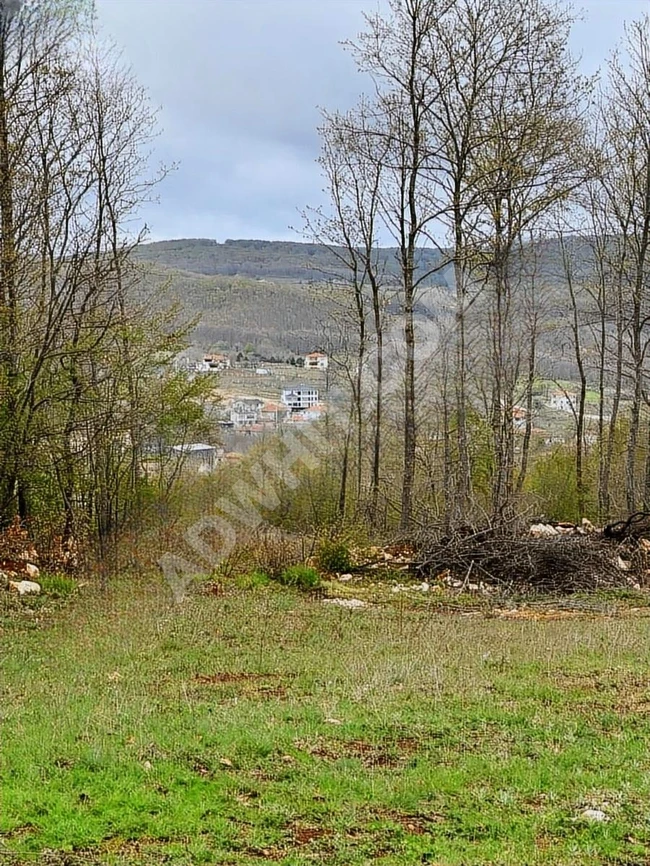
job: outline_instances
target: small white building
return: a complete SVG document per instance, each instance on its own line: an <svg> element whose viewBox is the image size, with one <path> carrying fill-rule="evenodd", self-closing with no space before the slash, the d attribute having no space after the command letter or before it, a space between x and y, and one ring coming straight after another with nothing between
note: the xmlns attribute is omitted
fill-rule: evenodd
<svg viewBox="0 0 650 866"><path fill-rule="evenodd" d="M577 395L574 393L559 391L549 394L548 406L553 409L559 411L572 413L575 412L577 405Z"/></svg>
<svg viewBox="0 0 650 866"><path fill-rule="evenodd" d="M260 422L260 417L264 402L261 398L255 397L238 397L232 401L230 412L230 419L235 428L239 428L252 426Z"/></svg>
<svg viewBox="0 0 650 866"><path fill-rule="evenodd" d="M230 359L227 355L215 353L217 354L206 354L201 362L198 362L197 369L200 372L217 372L231 368L231 363Z"/></svg>
<svg viewBox="0 0 650 866"><path fill-rule="evenodd" d="M324 353L315 351L307 354L304 360L304 369L321 370L328 370L328 355Z"/></svg>
<svg viewBox="0 0 650 866"><path fill-rule="evenodd" d="M283 388L281 398L281 402L292 411L309 409L319 403L319 390L311 385L300 384Z"/></svg>

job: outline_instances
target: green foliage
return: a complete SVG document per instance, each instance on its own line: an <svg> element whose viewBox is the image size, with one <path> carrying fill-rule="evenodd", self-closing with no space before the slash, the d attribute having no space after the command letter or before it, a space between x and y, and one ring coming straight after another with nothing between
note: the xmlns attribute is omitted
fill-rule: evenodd
<svg viewBox="0 0 650 866"><path fill-rule="evenodd" d="M575 467L575 457L573 451L567 448L561 447L551 453L539 456L532 468L525 488L536 497L540 504L540 510L547 518L556 520L577 521L583 516L579 514Z"/></svg>
<svg viewBox="0 0 650 866"><path fill-rule="evenodd" d="M470 444L470 455L472 478L472 488L475 495L486 505L490 502L493 476L495 465L492 436L492 432L486 419L477 413L469 411L467 420L468 436Z"/></svg>
<svg viewBox="0 0 650 866"><path fill-rule="evenodd" d="M348 545L340 540L326 540L321 543L317 552L317 563L319 568L323 571L331 573L337 573L348 572L353 566L352 557Z"/></svg>
<svg viewBox="0 0 650 866"><path fill-rule="evenodd" d="M287 568L281 573L278 579L281 584L303 590L312 590L319 587L321 582L320 575L316 569L305 565L296 565Z"/></svg>
<svg viewBox="0 0 650 866"><path fill-rule="evenodd" d="M40 575L38 581L41 586L42 590L46 595L56 598L63 598L73 595L77 590L77 585L76 581L66 575L58 574Z"/></svg>
<svg viewBox="0 0 650 866"><path fill-rule="evenodd" d="M235 581L237 586L242 589L255 589L267 586L271 583L271 578L264 572L260 570L256 570L250 573L238 576Z"/></svg>

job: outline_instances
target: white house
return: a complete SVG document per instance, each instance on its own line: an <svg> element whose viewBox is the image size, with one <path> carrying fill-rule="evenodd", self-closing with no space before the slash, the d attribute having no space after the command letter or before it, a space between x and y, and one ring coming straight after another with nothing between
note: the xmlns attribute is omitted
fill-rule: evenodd
<svg viewBox="0 0 650 866"><path fill-rule="evenodd" d="M560 391L556 391L549 395L548 405L549 407L558 411L573 413L576 409L577 403L577 395L574 393Z"/></svg>
<svg viewBox="0 0 650 866"><path fill-rule="evenodd" d="M308 409L316 405L319 401L319 394L318 389L310 385L301 384L283 387L281 398L281 402L292 411Z"/></svg>
<svg viewBox="0 0 650 866"><path fill-rule="evenodd" d="M327 370L328 366L328 356L324 353L315 351L317 352L312 352L306 355L304 361L304 368L306 369Z"/></svg>
<svg viewBox="0 0 650 866"><path fill-rule="evenodd" d="M216 372L231 368L231 363L230 359L227 355L215 353L217 354L206 354L201 362L198 362L197 369L200 372Z"/></svg>
<svg viewBox="0 0 650 866"><path fill-rule="evenodd" d="M257 397L238 397L232 401L230 412L230 420L236 428L247 427L259 423L264 400Z"/></svg>

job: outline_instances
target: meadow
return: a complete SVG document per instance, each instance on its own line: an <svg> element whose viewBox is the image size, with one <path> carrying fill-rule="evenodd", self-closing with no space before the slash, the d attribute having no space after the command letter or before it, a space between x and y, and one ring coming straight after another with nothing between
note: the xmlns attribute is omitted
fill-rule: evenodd
<svg viewBox="0 0 650 866"><path fill-rule="evenodd" d="M582 866L650 864L650 648L647 598L640 593L626 602L606 598L582 611L543 608L499 611L392 596L355 611L324 603L323 597L276 586L206 586L176 606L163 582L122 580L103 593L89 586L65 601L13 602L0 618L0 862L5 866L34 862L56 866L84 864L281 864L486 866Z"/></svg>

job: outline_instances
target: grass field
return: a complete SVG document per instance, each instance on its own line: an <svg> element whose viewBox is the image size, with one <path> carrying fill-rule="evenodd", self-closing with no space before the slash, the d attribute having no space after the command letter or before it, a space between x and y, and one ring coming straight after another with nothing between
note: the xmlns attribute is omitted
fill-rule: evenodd
<svg viewBox="0 0 650 866"><path fill-rule="evenodd" d="M617 865L650 863L650 623L643 610L537 620L451 612L405 600L354 611L327 605L320 599L273 587L198 595L175 607L162 585L123 582L104 595L90 591L59 609L5 616L0 634L0 863L188 864L423 864ZM594 821L583 814L586 809L602 810L606 820Z"/></svg>

